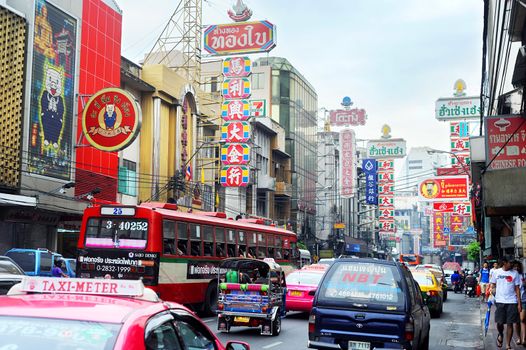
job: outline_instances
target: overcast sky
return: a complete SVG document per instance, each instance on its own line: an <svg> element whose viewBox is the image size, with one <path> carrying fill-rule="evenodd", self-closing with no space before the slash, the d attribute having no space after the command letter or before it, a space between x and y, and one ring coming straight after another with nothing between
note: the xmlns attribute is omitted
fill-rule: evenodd
<svg viewBox="0 0 526 350"><path fill-rule="evenodd" d="M407 140L407 147L426 146L447 150L449 146L449 128L446 123L435 121L434 106L437 98L452 96L454 82L460 77L467 83L467 95L479 95L480 89L483 16L483 0L323 0L244 0L253 11L252 20L267 20L277 26L277 46L268 55L287 58L306 78L318 92L318 108L337 109L343 97L348 95L355 102L354 106L365 109L368 115L367 126L355 128L358 139L379 138L382 124L390 124L393 137L402 137ZM123 34L122 55L136 62L151 49L180 0L116 0L123 11ZM226 13L235 0L203 0L203 24L231 23ZM250 55L254 60L258 55Z"/></svg>

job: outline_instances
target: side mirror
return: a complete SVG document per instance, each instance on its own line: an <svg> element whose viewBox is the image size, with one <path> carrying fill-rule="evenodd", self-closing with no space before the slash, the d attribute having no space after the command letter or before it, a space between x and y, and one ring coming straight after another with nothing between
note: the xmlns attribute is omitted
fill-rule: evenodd
<svg viewBox="0 0 526 350"><path fill-rule="evenodd" d="M237 341L231 341L227 342L225 349L228 350L250 350L250 347L248 343Z"/></svg>

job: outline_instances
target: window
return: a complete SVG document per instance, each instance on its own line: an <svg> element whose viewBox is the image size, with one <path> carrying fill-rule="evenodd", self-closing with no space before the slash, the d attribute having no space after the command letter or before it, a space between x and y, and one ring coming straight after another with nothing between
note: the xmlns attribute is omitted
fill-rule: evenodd
<svg viewBox="0 0 526 350"><path fill-rule="evenodd" d="M118 190L120 193L132 196L137 196L137 184L136 163L125 159L124 158L122 166L119 167Z"/></svg>
<svg viewBox="0 0 526 350"><path fill-rule="evenodd" d="M266 237L265 236L263 233L258 233L257 236L257 246L258 244L257 251L257 258L262 259L266 257L267 257Z"/></svg>
<svg viewBox="0 0 526 350"><path fill-rule="evenodd" d="M216 227L215 229L216 249L216 256L221 257L226 257L225 240L225 229L221 227Z"/></svg>
<svg viewBox="0 0 526 350"><path fill-rule="evenodd" d="M174 221L167 220L163 220L163 253L166 254L174 255L176 254L175 245L175 235L176 225Z"/></svg>
<svg viewBox="0 0 526 350"><path fill-rule="evenodd" d="M195 256L199 256L202 255L201 242L202 239L201 234L201 229L200 225L196 224L191 224L189 225L190 229L190 245L191 243L190 251L191 255Z"/></svg>
<svg viewBox="0 0 526 350"><path fill-rule="evenodd" d="M228 257L236 257L236 243L235 230L228 229L227 232L227 251Z"/></svg>
<svg viewBox="0 0 526 350"><path fill-rule="evenodd" d="M263 73L252 73L252 79L251 86L252 90L257 90L264 89L265 87L265 74Z"/></svg>
<svg viewBox="0 0 526 350"><path fill-rule="evenodd" d="M239 257L247 257L246 234L242 231L238 231L238 246L237 244L238 249L238 253L237 253Z"/></svg>
<svg viewBox="0 0 526 350"><path fill-rule="evenodd" d="M178 350L182 348L177 337L175 330L171 322L165 322L152 330L145 342L146 348L148 350L164 350L171 349Z"/></svg>
<svg viewBox="0 0 526 350"><path fill-rule="evenodd" d="M129 218L121 218L114 217L110 218L91 218L88 220L86 234L86 247L109 248L136 249L142 249L146 248L148 228L149 225L147 219Z"/></svg>
<svg viewBox="0 0 526 350"><path fill-rule="evenodd" d="M214 255L213 251L214 237L214 227L205 225L202 227L203 231L203 245L204 255L207 256L212 256Z"/></svg>
<svg viewBox="0 0 526 350"><path fill-rule="evenodd" d="M177 222L177 240L178 238L177 245L178 253L180 252L181 255L188 255L188 226L186 222Z"/></svg>
<svg viewBox="0 0 526 350"><path fill-rule="evenodd" d="M194 350L216 350L215 341L212 334L189 314L182 310L177 310L173 324L179 337L183 349ZM172 348L164 348L168 350Z"/></svg>
<svg viewBox="0 0 526 350"><path fill-rule="evenodd" d="M52 258L52 254L47 252L40 252L40 271L42 272L46 271L47 272L51 270L52 268L53 263Z"/></svg>

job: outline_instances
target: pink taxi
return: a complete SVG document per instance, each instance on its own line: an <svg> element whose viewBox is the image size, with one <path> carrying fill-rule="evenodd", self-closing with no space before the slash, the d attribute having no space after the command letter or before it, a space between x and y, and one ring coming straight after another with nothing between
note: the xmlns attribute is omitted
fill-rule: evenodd
<svg viewBox="0 0 526 350"><path fill-rule="evenodd" d="M21 283L12 287L8 294L0 297L0 349L83 349L87 350L112 349L142 350L157 349L217 349L221 350L250 349L249 344L238 342L228 342L225 347L209 328L196 317L196 315L182 305L160 301L153 291L144 287L141 281L63 278L35 277L25 277Z"/></svg>
<svg viewBox="0 0 526 350"><path fill-rule="evenodd" d="M292 272L286 277L287 283L286 310L289 311L311 312L312 304L316 290L320 281L329 265L319 264L313 264Z"/></svg>

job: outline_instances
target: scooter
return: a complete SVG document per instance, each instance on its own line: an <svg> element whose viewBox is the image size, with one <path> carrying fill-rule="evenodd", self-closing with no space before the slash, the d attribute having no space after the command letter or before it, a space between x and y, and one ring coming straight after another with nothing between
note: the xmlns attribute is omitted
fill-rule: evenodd
<svg viewBox="0 0 526 350"><path fill-rule="evenodd" d="M466 286L465 289L465 293L468 297L472 298L476 296L476 287L470 286Z"/></svg>
<svg viewBox="0 0 526 350"><path fill-rule="evenodd" d="M455 294L462 291L461 290L460 282L453 282L454 288L454 292Z"/></svg>

